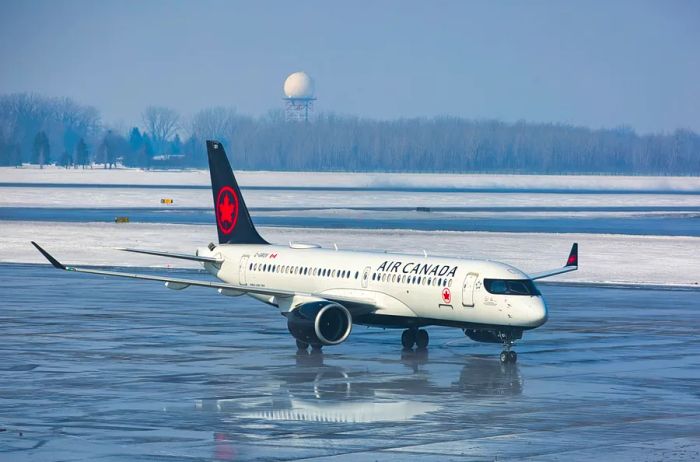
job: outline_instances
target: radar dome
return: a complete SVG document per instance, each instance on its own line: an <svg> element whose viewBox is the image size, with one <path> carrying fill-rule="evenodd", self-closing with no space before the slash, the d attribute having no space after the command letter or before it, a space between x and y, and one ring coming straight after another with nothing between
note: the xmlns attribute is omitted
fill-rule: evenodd
<svg viewBox="0 0 700 462"><path fill-rule="evenodd" d="M314 97L314 83L310 76L304 72L295 72L288 76L284 84L284 92L287 98L294 99L308 99Z"/></svg>

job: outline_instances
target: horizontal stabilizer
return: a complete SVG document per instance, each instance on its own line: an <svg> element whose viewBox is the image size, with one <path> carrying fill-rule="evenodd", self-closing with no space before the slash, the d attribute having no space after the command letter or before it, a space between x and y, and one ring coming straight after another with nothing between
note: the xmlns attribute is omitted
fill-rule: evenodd
<svg viewBox="0 0 700 462"><path fill-rule="evenodd" d="M181 259L201 262L218 263L223 263L223 259L219 258L199 256L187 254L167 252L162 251L142 249L124 248L117 248L117 250L135 253L159 256L170 258Z"/></svg>

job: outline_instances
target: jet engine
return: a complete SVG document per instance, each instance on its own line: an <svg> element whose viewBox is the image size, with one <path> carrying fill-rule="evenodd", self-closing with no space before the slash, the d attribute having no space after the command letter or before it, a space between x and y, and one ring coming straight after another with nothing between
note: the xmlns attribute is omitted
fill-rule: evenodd
<svg viewBox="0 0 700 462"><path fill-rule="evenodd" d="M350 313L346 308L339 304L326 301L304 303L287 314L288 328L293 337L299 341L313 345L337 345L346 340L351 331L352 325L352 318Z"/></svg>
<svg viewBox="0 0 700 462"><path fill-rule="evenodd" d="M464 333L472 340L477 342L492 343L502 343L506 340L516 340L522 338L522 331L517 329L506 331L494 330L463 329Z"/></svg>

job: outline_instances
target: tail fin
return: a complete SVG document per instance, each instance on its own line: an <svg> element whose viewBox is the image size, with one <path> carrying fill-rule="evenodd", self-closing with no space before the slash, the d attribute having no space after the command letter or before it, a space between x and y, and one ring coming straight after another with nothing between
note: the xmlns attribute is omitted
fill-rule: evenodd
<svg viewBox="0 0 700 462"><path fill-rule="evenodd" d="M268 244L256 231L233 173L222 144L217 141L207 141L207 150L218 233L219 243L242 244Z"/></svg>

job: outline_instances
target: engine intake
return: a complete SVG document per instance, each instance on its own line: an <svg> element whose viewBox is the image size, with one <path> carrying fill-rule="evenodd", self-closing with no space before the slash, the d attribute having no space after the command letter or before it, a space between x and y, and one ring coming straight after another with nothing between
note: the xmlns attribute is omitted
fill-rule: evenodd
<svg viewBox="0 0 700 462"><path fill-rule="evenodd" d="M352 318L350 312L340 304L324 301L304 303L287 314L288 330L298 340L313 345L337 345L346 340L352 330Z"/></svg>

